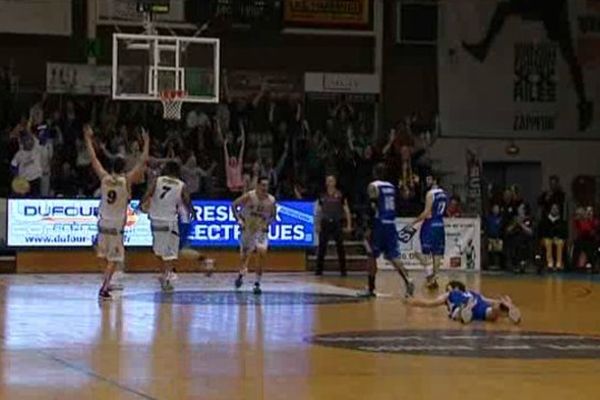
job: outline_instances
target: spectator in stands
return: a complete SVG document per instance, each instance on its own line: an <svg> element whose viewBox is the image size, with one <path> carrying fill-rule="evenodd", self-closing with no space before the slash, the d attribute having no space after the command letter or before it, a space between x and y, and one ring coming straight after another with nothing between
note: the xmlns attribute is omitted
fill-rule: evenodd
<svg viewBox="0 0 600 400"><path fill-rule="evenodd" d="M407 186L400 186L398 190L399 195L397 197L397 212L399 217L413 217L419 214L423 210L423 205L416 193Z"/></svg>
<svg viewBox="0 0 600 400"><path fill-rule="evenodd" d="M484 228L488 243L488 249L489 265L501 268L503 267L503 252L504 244L503 240L504 220L503 215L498 204L494 204L491 208L491 212L485 217Z"/></svg>
<svg viewBox="0 0 600 400"><path fill-rule="evenodd" d="M243 175L244 188L244 192L255 189L259 179L264 173L264 168L259 158L252 163L250 170Z"/></svg>
<svg viewBox="0 0 600 400"><path fill-rule="evenodd" d="M367 221L366 217L369 209L369 201L366 188L372 180L372 173L376 160L373 147L369 145L363 148L361 147L353 147L355 159L355 168L353 172L353 185L351 189L352 196L351 201L353 210L357 216L357 226L360 228L364 227Z"/></svg>
<svg viewBox="0 0 600 400"><path fill-rule="evenodd" d="M242 176L245 145L245 132L243 128L243 124L240 124L241 132L240 141L241 143L239 152L237 156L230 156L229 145L232 136L230 134L223 142L225 169L227 183L227 187L231 195L235 197L239 195L244 190L243 174Z"/></svg>
<svg viewBox="0 0 600 400"><path fill-rule="evenodd" d="M263 169L265 173L269 180L269 185L272 191L277 195L279 194L278 191L280 180L282 176L288 157L290 150L290 141L287 141L284 146L283 152L281 156L277 162L277 164L273 165L273 161L271 157L267 157L265 165Z"/></svg>
<svg viewBox="0 0 600 400"><path fill-rule="evenodd" d="M38 126L38 142L40 147L42 175L40 183L40 192L41 196L48 197L51 192L51 172L53 153L54 152L53 141L50 136L52 132L45 126Z"/></svg>
<svg viewBox="0 0 600 400"><path fill-rule="evenodd" d="M446 212L446 216L450 218L457 218L462 216L462 206L460 197L456 195L455 195L450 198L450 199Z"/></svg>
<svg viewBox="0 0 600 400"><path fill-rule="evenodd" d="M588 207L584 209L580 208L575 214L574 223L575 236L573 254L573 267L591 269L596 266L599 242L600 221L595 217L593 207Z"/></svg>
<svg viewBox="0 0 600 400"><path fill-rule="evenodd" d="M524 273L528 264L531 260L534 234L534 222L531 216L529 206L522 202L518 207L516 213L509 221L505 230L505 240L506 260L515 272L519 272Z"/></svg>
<svg viewBox="0 0 600 400"><path fill-rule="evenodd" d="M517 212L518 208L521 203L512 187L508 187L510 188L505 189L503 193L502 198L501 210L504 215L505 221L509 221L513 219Z"/></svg>
<svg viewBox="0 0 600 400"><path fill-rule="evenodd" d="M29 131L23 131L20 135L20 150L14 156L11 162L11 167L14 175L23 178L28 181L30 189L28 195L31 197L39 197L41 193L41 180L43 172L42 168L43 160L43 151L37 139Z"/></svg>
<svg viewBox="0 0 600 400"><path fill-rule="evenodd" d="M63 152L74 166L77 155L76 140L82 137L82 125L77 115L74 102L70 100L66 104L66 110L63 116L61 130L63 134Z"/></svg>
<svg viewBox="0 0 600 400"><path fill-rule="evenodd" d="M193 152L190 148L184 148L181 153L180 162L181 160L181 173L182 177L191 196L195 196L199 190L199 181L200 171L198 167L196 158Z"/></svg>
<svg viewBox="0 0 600 400"><path fill-rule="evenodd" d="M214 193L214 179L213 175L218 165L218 164L211 156L210 152L205 152L201 154L199 161L199 187L198 196L208 198L212 198Z"/></svg>
<svg viewBox="0 0 600 400"><path fill-rule="evenodd" d="M57 197L73 197L78 194L78 190L77 178L75 173L68 162L65 161L60 167L60 169L53 180L54 192Z"/></svg>
<svg viewBox="0 0 600 400"><path fill-rule="evenodd" d="M559 179L556 175L552 175L549 179L549 188L541 194L538 200L542 215L545 215L549 213L552 206L556 204L559 208L560 216L564 218L565 193L561 187Z"/></svg>
<svg viewBox="0 0 600 400"><path fill-rule="evenodd" d="M555 269L561 271L564 267L564 254L563 252L566 240L568 239L568 230L566 221L562 218L558 204L553 204L547 214L542 215L538 229L538 233L545 251L546 263L548 270L552 271Z"/></svg>
<svg viewBox="0 0 600 400"><path fill-rule="evenodd" d="M412 161L412 154L414 147L414 139L407 123L399 123L397 126L399 130L393 129L390 132L388 143L384 146L383 151L384 156L386 156L388 165L393 172L393 181L397 181L399 185L407 186L411 191L415 191L416 174L413 170Z"/></svg>

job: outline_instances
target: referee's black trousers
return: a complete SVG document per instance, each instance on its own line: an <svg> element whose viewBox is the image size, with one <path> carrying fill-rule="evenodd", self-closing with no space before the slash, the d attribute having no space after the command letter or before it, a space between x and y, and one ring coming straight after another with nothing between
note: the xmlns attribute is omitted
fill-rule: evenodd
<svg viewBox="0 0 600 400"><path fill-rule="evenodd" d="M346 275L346 262L345 251L343 242L342 221L331 219L323 219L320 226L319 241L316 272L317 274L321 274L323 272L324 260L327 249L328 242L333 239L336 244L339 265L340 267L340 272L343 276Z"/></svg>

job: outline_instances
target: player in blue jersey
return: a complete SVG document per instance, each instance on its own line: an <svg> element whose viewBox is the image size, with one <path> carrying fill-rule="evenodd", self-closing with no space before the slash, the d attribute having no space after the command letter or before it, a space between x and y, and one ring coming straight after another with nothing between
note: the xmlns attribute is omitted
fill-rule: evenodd
<svg viewBox="0 0 600 400"><path fill-rule="evenodd" d="M386 168L382 163L375 166L373 173L375 180L370 183L367 190L371 205L370 210L370 224L366 239L366 245L369 255L368 296L375 297L375 278L377 270L377 265L376 260L382 255L391 262L400 275L404 282L406 289L406 296L409 297L414 294L414 284L409 280L408 273L401 262L398 239L398 234L395 223L396 217L396 189L393 184L384 180Z"/></svg>
<svg viewBox="0 0 600 400"><path fill-rule="evenodd" d="M421 263L427 266L427 272L426 285L429 289L434 290L438 288L437 277L438 272L442 263L445 251L445 239L444 218L448 203L448 197L445 191L439 187L437 177L432 175L427 177L427 184L429 189L426 195L426 203L423 211L411 225L412 227L422 222L420 232L421 252L422 256L419 257ZM432 267L428 268L431 261Z"/></svg>
<svg viewBox="0 0 600 400"><path fill-rule="evenodd" d="M407 305L415 307L431 307L446 306L448 310L448 314L451 319L467 324L473 321L485 321L494 322L501 318L507 318L515 324L521 323L521 312L508 296L502 296L498 299L488 298L474 291L467 290L465 284L459 281L450 281L446 288L446 292L434 299L412 298L407 300Z"/></svg>

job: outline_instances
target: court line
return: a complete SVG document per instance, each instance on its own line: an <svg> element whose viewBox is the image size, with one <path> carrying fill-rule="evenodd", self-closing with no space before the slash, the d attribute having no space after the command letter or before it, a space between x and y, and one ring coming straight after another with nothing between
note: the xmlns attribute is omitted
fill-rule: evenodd
<svg viewBox="0 0 600 400"><path fill-rule="evenodd" d="M67 368L83 374L94 378L98 380L106 383L121 390L135 395L143 399L148 400L159 400L144 393L128 387L118 382L111 379L105 377L99 374L88 368L84 367L71 363L56 356L55 355L43 352L39 353L54 361L62 365Z"/></svg>

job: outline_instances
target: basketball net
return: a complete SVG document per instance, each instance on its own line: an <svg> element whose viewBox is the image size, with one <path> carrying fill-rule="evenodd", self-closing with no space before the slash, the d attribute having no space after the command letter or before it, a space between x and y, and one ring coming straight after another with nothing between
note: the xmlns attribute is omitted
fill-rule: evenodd
<svg viewBox="0 0 600 400"><path fill-rule="evenodd" d="M164 90L160 92L160 99L163 106L163 118L167 120L181 120L181 111L183 102L183 98L187 95L187 92L182 90Z"/></svg>

